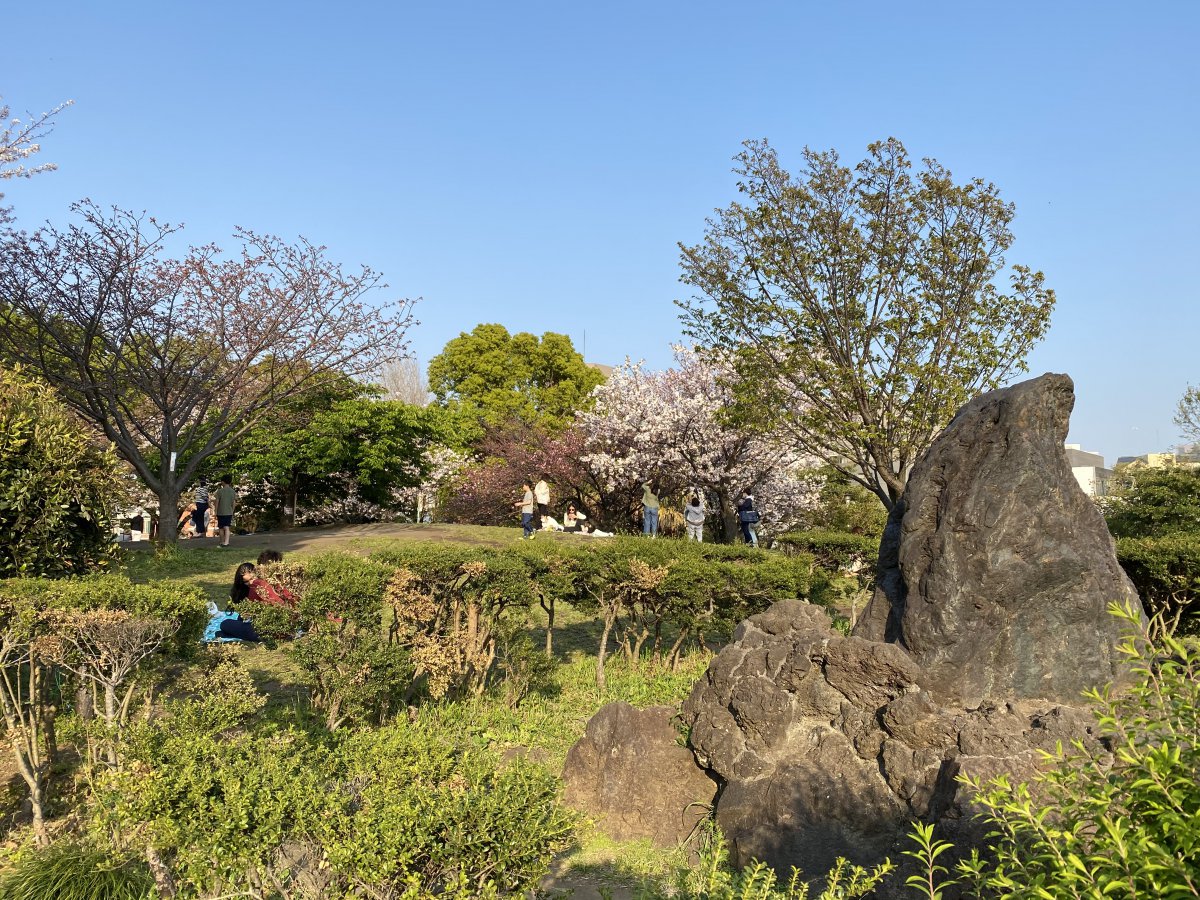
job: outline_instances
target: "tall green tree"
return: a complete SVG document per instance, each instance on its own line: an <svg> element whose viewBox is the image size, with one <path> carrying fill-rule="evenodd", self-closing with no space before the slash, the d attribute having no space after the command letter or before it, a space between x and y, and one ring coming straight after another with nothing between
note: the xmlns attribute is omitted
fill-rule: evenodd
<svg viewBox="0 0 1200 900"><path fill-rule="evenodd" d="M1200 536L1200 471L1177 467L1151 469L1125 470L1126 484L1118 488L1104 503L1106 521L1112 534L1119 538L1165 537L1171 535L1189 535Z"/></svg>
<svg viewBox="0 0 1200 900"><path fill-rule="evenodd" d="M682 280L698 292L681 303L685 330L703 346L735 360L741 417L789 435L797 444L874 493L890 509L902 495L910 467L962 403L1024 369L1027 353L1046 333L1055 298L1040 274L1018 264L1009 270L1007 288L998 284L1013 237L1010 227L1015 211L994 185L977 179L957 184L948 170L930 158L916 172L901 142L893 138L869 145L867 158L852 168L842 164L836 152L803 151L804 169L795 177L784 169L766 141L748 141L736 159L742 197L708 221L704 241L694 246L681 245Z"/></svg>
<svg viewBox="0 0 1200 900"><path fill-rule="evenodd" d="M107 566L112 548L111 520L119 499L116 458L108 447L73 417L51 389L20 371L0 369L0 578L20 576L67 576L83 574Z"/></svg>
<svg viewBox="0 0 1200 900"><path fill-rule="evenodd" d="M445 429L443 410L369 397L349 379L331 381L323 390L279 406L277 414L261 422L240 441L234 452L220 460L222 466L258 480L267 480L279 488L291 510L291 523L301 505L317 505L345 492L347 481L352 481L362 499L385 506L391 505L394 490L419 485L427 469L426 451L441 443Z"/></svg>
<svg viewBox="0 0 1200 900"><path fill-rule="evenodd" d="M1193 442L1200 442L1200 388L1189 385L1183 396L1178 403L1176 415L1174 420L1186 437Z"/></svg>
<svg viewBox="0 0 1200 900"><path fill-rule="evenodd" d="M429 364L429 387L439 404L471 413L482 425L495 426L515 421L555 433L562 431L571 421L575 412L587 403L591 390L603 381L602 372L586 364L567 335L545 332L540 338L528 332L512 334L501 324L480 324L469 333L459 333Z"/></svg>

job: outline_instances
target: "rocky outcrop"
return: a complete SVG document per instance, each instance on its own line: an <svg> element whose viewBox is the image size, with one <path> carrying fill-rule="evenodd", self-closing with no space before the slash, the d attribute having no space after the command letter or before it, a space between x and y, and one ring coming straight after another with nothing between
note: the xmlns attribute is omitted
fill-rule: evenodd
<svg viewBox="0 0 1200 900"><path fill-rule="evenodd" d="M879 588L851 637L834 632L824 609L789 600L743 622L682 707L696 759L721 784L715 814L740 864L759 858L786 875L792 865L819 876L841 855L861 865L900 859L911 820L939 821L943 835L965 848L981 839L970 792L959 776L985 781L1001 773L1025 782L1042 766L1042 753L1077 739L1097 750L1093 715L1082 707L1084 690L1122 679L1123 671L1115 649L1123 630L1107 608L1113 603L1141 604L1119 566L1103 519L1073 479L1062 445L1074 396L1067 376L1049 375L980 397L965 406L912 470L906 495L889 520L880 556ZM616 737L582 753L625 753ZM673 772L657 778L662 787L681 777Z"/></svg>
<svg viewBox="0 0 1200 900"><path fill-rule="evenodd" d="M568 804L597 818L605 833L619 840L647 838L658 847L677 847L710 812L717 785L696 765L692 752L682 745L675 724L676 709L662 706L639 710L624 702L608 703L589 721L584 737L570 749L563 770L564 798Z"/></svg>
<svg viewBox="0 0 1200 900"><path fill-rule="evenodd" d="M1123 668L1115 647L1122 635L1120 623L1106 611L1112 602L1141 608L1136 592L1117 562L1111 537L1097 507L1076 484L1063 449L1073 402L1073 386L1068 376L1049 374L979 397L964 406L911 471L904 499L892 512L881 553L879 588L853 633L859 637L900 644L923 670L925 687L940 700L974 708L989 698L1041 699L1076 705L1085 689L1119 679Z"/></svg>
<svg viewBox="0 0 1200 900"><path fill-rule="evenodd" d="M989 702L973 709L941 705L923 684L924 673L900 646L838 635L823 610L797 601L784 601L740 624L733 641L715 659L682 708L697 759L723 783L715 812L739 865L759 858L786 874L792 865L814 875L827 871L839 855L862 865L900 856L909 822L918 818L943 820L943 834L971 843L969 792L955 780L960 774L987 779L1003 772L1027 779L1038 769L1040 752L1077 738L1090 742L1093 722L1087 711L1044 701Z"/></svg>

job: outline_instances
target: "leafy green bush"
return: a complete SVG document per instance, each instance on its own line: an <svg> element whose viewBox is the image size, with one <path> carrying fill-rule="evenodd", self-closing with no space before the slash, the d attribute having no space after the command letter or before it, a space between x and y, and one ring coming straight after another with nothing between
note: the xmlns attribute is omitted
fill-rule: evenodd
<svg viewBox="0 0 1200 900"><path fill-rule="evenodd" d="M1200 633L1200 534L1179 534L1159 537L1122 538L1115 541L1118 560L1137 590L1150 615L1158 617L1167 630L1187 634Z"/></svg>
<svg viewBox="0 0 1200 900"><path fill-rule="evenodd" d="M1142 470L1133 474L1129 485L1104 501L1105 515L1110 530L1115 537L1159 537L1176 534L1200 534L1200 470L1176 468Z"/></svg>
<svg viewBox="0 0 1200 900"><path fill-rule="evenodd" d="M556 801L557 779L539 767L521 762L506 766L479 740L427 720L419 727L403 722L377 730L343 731L328 739L254 720L255 703L246 678L222 663L193 699L168 702L165 717L132 728L127 750L138 766L104 773L98 779L91 816L93 829L117 847L150 847L183 896L276 892L287 897L303 874L322 879L319 896L480 897L515 894L533 887L569 839L573 822ZM295 866L297 847L309 862Z"/></svg>
<svg viewBox="0 0 1200 900"><path fill-rule="evenodd" d="M114 858L106 851L71 842L63 841L49 848L21 857L15 866L0 882L0 900L151 900L159 895L146 863L128 857Z"/></svg>
<svg viewBox="0 0 1200 900"><path fill-rule="evenodd" d="M557 779L545 770L518 760L504 767L494 754L451 732L399 723L388 728L349 735L341 748L347 790L336 797L336 810L325 817L318 839L332 866L353 888L368 896L455 897L467 898L516 895L533 888L548 869L551 859L568 844L574 823L557 801Z"/></svg>
<svg viewBox="0 0 1200 900"><path fill-rule="evenodd" d="M0 706L33 808L33 827L40 844L50 843L45 824L46 782L55 755L54 720L69 681L60 676L71 672L83 686L91 687L92 707L102 716L87 745L89 761L95 762L101 752L109 764L118 764L118 746L139 676L154 664L159 647L193 648L204 617L204 602L198 589L161 584L134 585L119 575L98 575L67 579L26 578L0 581Z"/></svg>
<svg viewBox="0 0 1200 900"><path fill-rule="evenodd" d="M277 853L286 842L303 839L321 816L331 768L330 754L301 733L284 731L206 733L185 727L175 718L172 730L148 728L130 738L130 754L139 762L138 771L123 769L108 774L97 788L97 803L120 841L135 846L151 844L169 866L176 882L194 894L210 889L232 891L276 875Z"/></svg>
<svg viewBox="0 0 1200 900"><path fill-rule="evenodd" d="M308 688L311 704L325 715L325 727L333 731L346 723L377 724L386 721L411 695L415 672L408 650L385 639L379 628L363 629L347 623L329 623L300 637L285 648L285 653L296 665L300 674L300 682Z"/></svg>
<svg viewBox="0 0 1200 900"><path fill-rule="evenodd" d="M86 573L109 565L112 553L111 518L117 499L116 457L75 421L49 387L25 378L20 371L0 369L0 577L25 576L60 576Z"/></svg>
<svg viewBox="0 0 1200 900"><path fill-rule="evenodd" d="M1133 899L1195 897L1200 891L1200 707L1200 642L1166 636L1156 648L1145 635L1126 640L1120 648L1131 664L1136 681L1126 692L1093 691L1090 696L1098 714L1099 732L1107 748L1088 752L1080 743L1050 758L1056 765L1030 785L1012 785L1004 777L985 785L971 783L993 827L991 855L976 855L959 868L981 897L1011 900L1104 897ZM1113 608L1133 628L1139 623L1134 614Z"/></svg>

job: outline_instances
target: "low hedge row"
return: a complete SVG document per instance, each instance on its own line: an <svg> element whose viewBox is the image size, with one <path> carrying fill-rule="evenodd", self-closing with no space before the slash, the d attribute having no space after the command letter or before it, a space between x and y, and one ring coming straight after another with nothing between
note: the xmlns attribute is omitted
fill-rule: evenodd
<svg viewBox="0 0 1200 900"><path fill-rule="evenodd" d="M785 533L776 539L781 549L790 554L802 553L811 555L819 565L832 570L849 570L868 579L873 578L881 541L876 537L826 530L809 530Z"/></svg>
<svg viewBox="0 0 1200 900"><path fill-rule="evenodd" d="M604 620L597 648L599 682L610 642L635 658L647 649L674 666L688 641L726 640L738 622L782 599L807 599L811 594L815 561L808 555L783 556L754 549L630 538L585 540L543 540L494 549L437 543L401 544L363 557L337 552L316 556L275 573L299 596L300 625L307 634L289 646L316 697L338 693L336 671L352 659L371 669L371 660L385 660L397 679L407 671L416 684L394 684L391 692L409 700L417 691L438 698L481 694L496 670L540 618L533 614L540 608L545 613L547 654L552 651L557 608L561 602ZM329 708L331 727L347 714L348 704L363 708L379 704L377 695L354 702L347 694ZM409 655L410 668L383 648L402 647Z"/></svg>

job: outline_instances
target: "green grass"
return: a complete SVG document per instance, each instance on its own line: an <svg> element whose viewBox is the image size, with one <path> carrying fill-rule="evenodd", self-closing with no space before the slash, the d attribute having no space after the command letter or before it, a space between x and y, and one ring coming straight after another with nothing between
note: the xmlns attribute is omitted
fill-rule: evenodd
<svg viewBox="0 0 1200 900"><path fill-rule="evenodd" d="M153 551L125 551L121 564L121 570L132 581L139 583L168 580L201 587L212 601L224 609L237 565L246 560L241 555L227 550L218 550L213 547L197 549L170 548Z"/></svg>

